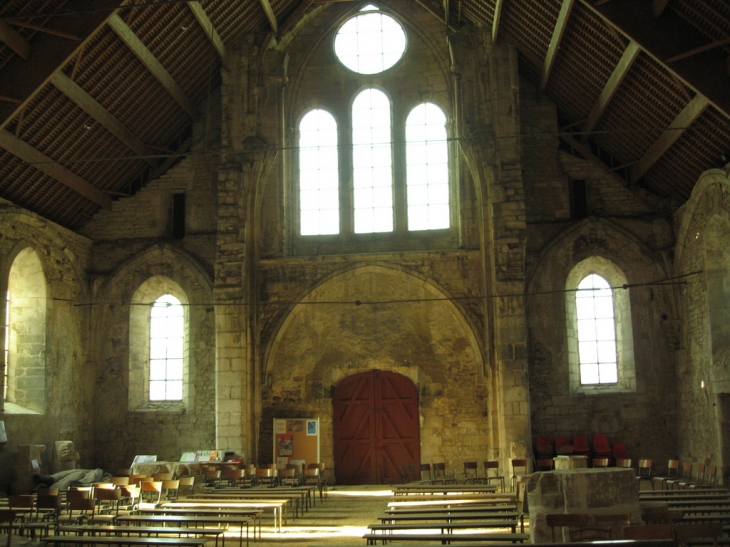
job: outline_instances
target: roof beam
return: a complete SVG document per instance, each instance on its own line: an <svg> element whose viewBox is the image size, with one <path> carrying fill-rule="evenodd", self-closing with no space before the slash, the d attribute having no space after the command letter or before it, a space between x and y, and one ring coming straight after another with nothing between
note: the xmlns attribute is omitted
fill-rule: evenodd
<svg viewBox="0 0 730 547"><path fill-rule="evenodd" d="M269 0L260 0L260 2L267 18L270 26L274 34L278 34L278 25L276 16Z"/></svg>
<svg viewBox="0 0 730 547"><path fill-rule="evenodd" d="M556 24L547 52L541 79L541 91L545 90L558 51L564 34L573 4L575 0L563 0Z"/></svg>
<svg viewBox="0 0 730 547"><path fill-rule="evenodd" d="M678 61L715 48L729 44L730 44L730 37L722 40L719 40L703 46L698 47L684 53L676 55L672 57L665 60L666 63L670 63Z"/></svg>
<svg viewBox="0 0 730 547"><path fill-rule="evenodd" d="M640 52L640 48L636 42L631 41L608 80L592 109L587 119L585 127L585 131L589 132L593 130L597 124L615 93L628 73L628 71Z"/></svg>
<svg viewBox="0 0 730 547"><path fill-rule="evenodd" d="M295 9L282 23L279 27L280 33L283 37L299 20L304 13L314 2L313 0L302 0Z"/></svg>
<svg viewBox="0 0 730 547"><path fill-rule="evenodd" d="M58 71L51 79L51 83L122 142L129 148L141 156L145 156L145 161L154 167L156 166L150 157L155 153L149 148L115 117L84 90L64 74Z"/></svg>
<svg viewBox="0 0 730 547"><path fill-rule="evenodd" d="M12 20L12 24L18 26L57 36L68 39L80 42L81 38L78 36L61 31L53 29L39 25L30 24L22 21Z"/></svg>
<svg viewBox="0 0 730 547"><path fill-rule="evenodd" d="M17 54L25 60L29 59L31 46L28 41L6 23L0 20L0 42L4 43Z"/></svg>
<svg viewBox="0 0 730 547"><path fill-rule="evenodd" d="M449 13L450 9L449 7L450 3L449 0L443 0L444 19L444 23L448 26L449 22Z"/></svg>
<svg viewBox="0 0 730 547"><path fill-rule="evenodd" d="M498 33L501 16L504 2L504 0L496 0L494 11L494 14L492 26L492 42L496 43L498 37Z"/></svg>
<svg viewBox="0 0 730 547"><path fill-rule="evenodd" d="M25 61L18 57L11 58L3 68L0 80L0 95L18 98L20 102L16 103L0 102L0 129L4 128L19 114L38 92L46 86L51 76L75 58L78 53L96 34L105 25L107 20L123 2L123 0L94 0L94 10L89 10L88 0L70 0L64 4L64 10L77 11L72 17L60 17L51 19L46 26L51 29L62 25L64 32L73 34L81 38L80 42L73 41L51 34L37 34L33 39L33 54L29 61Z"/></svg>
<svg viewBox="0 0 730 547"><path fill-rule="evenodd" d="M695 94L704 95L725 117L730 117L730 77L726 64L727 56L722 48L715 48L689 59L685 59L668 64L665 60L683 52L692 50L707 43L692 28L672 10L665 10L660 18L654 18L649 3L632 0L614 0L599 6L593 4L592 0L580 0L583 8L588 10L602 18L606 23L615 27L622 33L639 44L644 54L660 67L670 74L675 76Z"/></svg>
<svg viewBox="0 0 730 547"><path fill-rule="evenodd" d="M217 31L213 25L210 19L198 0L187 3L205 33L213 45L222 60L225 56L225 46Z"/></svg>
<svg viewBox="0 0 730 547"><path fill-rule="evenodd" d="M683 134L696 119L702 114L709 104L709 102L703 95L697 95L680 113L670 125L663 133L648 149L643 156L631 170L630 174L632 183L638 181Z"/></svg>
<svg viewBox="0 0 730 547"><path fill-rule="evenodd" d="M0 133L0 146L23 161L30 164L35 168L65 185L81 195L105 208L111 208L111 200L109 196L93 185L25 142L3 129Z"/></svg>
<svg viewBox="0 0 730 547"><path fill-rule="evenodd" d="M159 61L142 42L125 22L116 13L109 18L108 22L110 26L140 60L150 72L184 110L192 117L196 118L196 109L182 89L162 65Z"/></svg>

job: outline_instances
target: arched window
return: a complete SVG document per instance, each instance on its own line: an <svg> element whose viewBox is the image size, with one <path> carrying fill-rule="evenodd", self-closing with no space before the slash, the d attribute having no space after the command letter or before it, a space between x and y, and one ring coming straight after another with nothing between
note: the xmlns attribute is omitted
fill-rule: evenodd
<svg viewBox="0 0 730 547"><path fill-rule="evenodd" d="M299 126L299 172L300 226L302 235L338 234L340 230L339 205L338 139L337 124L333 116L325 110L315 109L303 116Z"/></svg>
<svg viewBox="0 0 730 547"><path fill-rule="evenodd" d="M424 103L415 107L408 116L406 123L408 229L412 231L448 228L450 224L449 209L449 184L446 118L442 110L433 103Z"/></svg>
<svg viewBox="0 0 730 547"><path fill-rule="evenodd" d="M32 248L26 248L19 252L12 264L9 273L5 307L5 321L4 352L5 364L4 387L5 412L43 412L45 407L46 343L47 287L42 265L38 255Z"/></svg>
<svg viewBox="0 0 730 547"><path fill-rule="evenodd" d="M579 262L570 272L566 281L566 309L568 352L571 391L575 393L602 393L635 391L635 370L633 344L633 334L629 293L627 289L613 289L629 284L624 274L612 261L595 256Z"/></svg>
<svg viewBox="0 0 730 547"><path fill-rule="evenodd" d="M603 384L616 384L618 380L613 290L605 279L596 274L590 274L580 281L575 297L580 369L580 385Z"/></svg>
<svg viewBox="0 0 730 547"><path fill-rule="evenodd" d="M140 285L133 295L130 308L129 343L129 410L134 411L181 411L189 407L189 320L187 296L179 285L165 276L154 276Z"/></svg>
<svg viewBox="0 0 730 547"><path fill-rule="evenodd" d="M184 324L184 310L179 300L170 294L165 294L156 300L150 309L150 366L149 401L171 401L182 400L183 384L184 338L185 331Z"/></svg>
<svg viewBox="0 0 730 547"><path fill-rule="evenodd" d="M360 92L353 102L352 113L354 214L355 233L393 232L393 199L392 178L391 123L390 102L384 92L371 88Z"/></svg>

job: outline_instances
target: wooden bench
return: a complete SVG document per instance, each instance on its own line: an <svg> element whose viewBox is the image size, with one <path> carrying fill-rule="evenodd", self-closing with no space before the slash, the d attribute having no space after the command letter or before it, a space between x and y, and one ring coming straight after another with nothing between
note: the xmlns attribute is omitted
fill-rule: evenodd
<svg viewBox="0 0 730 547"><path fill-rule="evenodd" d="M454 499L435 499L416 501L390 501L387 506L390 508L420 507L436 506L447 507L470 505L476 505L486 507L496 507L500 505L486 500L467 498L458 498ZM505 507L514 507L514 502L503 502Z"/></svg>
<svg viewBox="0 0 730 547"><path fill-rule="evenodd" d="M401 534L369 533L362 536L366 540L368 545L373 545L380 541L384 543L392 541L419 541L423 542L432 541L439 541L443 544L471 542L494 543L494 542L511 543L523 543L529 540L529 534L510 534L490 533L468 534Z"/></svg>
<svg viewBox="0 0 730 547"><path fill-rule="evenodd" d="M473 529L510 528L513 534L517 532L517 521L514 519L501 521L496 520L490 521L446 522L442 521L438 522L406 523L393 523L371 524L367 527L374 532L383 532L388 533L397 531L438 529L442 534L456 530Z"/></svg>
<svg viewBox="0 0 730 547"><path fill-rule="evenodd" d="M90 536L66 535L51 535L45 537L43 541L48 545L95 545L135 547L139 546L160 547L204 547L207 540L206 538L172 537L140 537L106 536L102 537Z"/></svg>
<svg viewBox="0 0 730 547"><path fill-rule="evenodd" d="M402 522L407 521L435 521L452 522L457 520L462 521L512 521L516 522L519 517L520 524L520 532L524 532L524 515L515 511L508 513L484 513L478 512L448 513L410 513L404 514L394 513L379 515L378 518L382 524Z"/></svg>
<svg viewBox="0 0 730 547"><path fill-rule="evenodd" d="M183 515L198 516L250 516L259 515L267 510L271 510L273 514L273 518L274 528L281 532L282 526L282 512L280 504L262 503L248 503L237 508L213 508L197 507L179 508L163 507L152 509L142 509L138 510L138 514L174 515L185 516Z"/></svg>
<svg viewBox="0 0 730 547"><path fill-rule="evenodd" d="M510 504L512 505L496 506L472 505L467 505L455 507L431 506L409 506L390 508L385 509L385 513L390 514L427 513L431 512L436 513L449 513L456 514L461 513L478 512L500 514L518 512L518 508L516 504Z"/></svg>
<svg viewBox="0 0 730 547"><path fill-rule="evenodd" d="M256 526L258 522L259 534L259 538L261 538L261 530L260 513L247 516L233 516L229 515L207 516L183 515L154 515L150 514L136 515L119 515L114 522L140 526L147 524L152 524L167 525L172 524L180 527L204 525L218 526L222 525L237 526L240 530L240 542L242 545L244 526L246 531L246 541L248 546L249 538L249 524L253 519L254 539L256 538Z"/></svg>
<svg viewBox="0 0 730 547"><path fill-rule="evenodd" d="M403 485L395 488L393 494L397 496L426 494L437 495L446 495L456 493L474 494L475 493L495 493L494 496L505 497L511 497L514 501L514 494L496 494L497 486L487 485L470 485L448 486L422 485Z"/></svg>
<svg viewBox="0 0 730 547"><path fill-rule="evenodd" d="M222 544L225 547L225 536L226 528L205 528L130 526L104 525L81 525L79 526L62 526L58 528L59 535L66 533L76 534L82 536L87 533L90 536L95 536L99 534L114 535L157 536L163 535L192 536L205 536L214 538L217 546L219 537L223 535Z"/></svg>

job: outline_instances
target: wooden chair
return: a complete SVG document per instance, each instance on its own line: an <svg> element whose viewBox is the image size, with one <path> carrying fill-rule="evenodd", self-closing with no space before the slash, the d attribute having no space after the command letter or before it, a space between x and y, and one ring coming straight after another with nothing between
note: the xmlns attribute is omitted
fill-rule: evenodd
<svg viewBox="0 0 730 547"><path fill-rule="evenodd" d="M618 468L632 468L632 460L627 458L620 458L615 460L616 466Z"/></svg>
<svg viewBox="0 0 730 547"><path fill-rule="evenodd" d="M172 480L173 478L173 473L156 473L152 475L153 480L156 481Z"/></svg>
<svg viewBox="0 0 730 547"><path fill-rule="evenodd" d="M575 527L584 527L588 525L589 517L587 514L546 514L546 522L551 531L551 535L552 543L556 543L556 537L555 532L556 528ZM560 543L563 543L562 538L558 538L561 539Z"/></svg>
<svg viewBox="0 0 730 547"><path fill-rule="evenodd" d="M58 518L58 523L65 525L78 525L86 523L93 524L95 515L96 504L97 500L92 497L75 496L67 500L67 513L61 514Z"/></svg>
<svg viewBox="0 0 730 547"><path fill-rule="evenodd" d="M147 475L137 474L133 475L129 475L129 482L128 484L134 485L138 485L139 482L143 479L147 478Z"/></svg>
<svg viewBox="0 0 730 547"><path fill-rule="evenodd" d="M21 522L8 524L14 529L18 529L20 535L24 534L23 525L26 521L33 521L35 517L34 513L35 509L35 497L32 495L10 495L8 498L8 509L16 512L16 519Z"/></svg>
<svg viewBox="0 0 730 547"><path fill-rule="evenodd" d="M40 531L40 537L48 535L51 527L56 531L58 526L58 518L62 509L62 498L58 495L39 494L38 493L35 502L36 508L36 520L31 522L24 523L24 529L29 531L32 538L35 538L36 531Z"/></svg>
<svg viewBox="0 0 730 547"><path fill-rule="evenodd" d="M119 510L122 498L122 493L121 489L117 487L111 488L101 488L95 487L93 491L93 496L97 501L97 510L93 520L97 523L112 524L119 514Z"/></svg>
<svg viewBox="0 0 730 547"><path fill-rule="evenodd" d="M693 484L704 484L705 467L705 463L698 463L695 467L695 476L693 479L690 471L690 477L685 480L677 482L676 485L679 489L685 488L689 488Z"/></svg>
<svg viewBox="0 0 730 547"><path fill-rule="evenodd" d="M653 459L639 459L638 464L638 468L636 478L639 485L639 489L641 489L641 481L648 481L653 490L654 488L652 472Z"/></svg>
<svg viewBox="0 0 730 547"><path fill-rule="evenodd" d="M227 485L232 487L237 486L242 479L244 475L245 471L239 468L228 468L222 470L223 476L222 474L221 482Z"/></svg>
<svg viewBox="0 0 730 547"><path fill-rule="evenodd" d="M609 464L609 458L593 458L592 461L592 467L597 468L607 468Z"/></svg>
<svg viewBox="0 0 730 547"><path fill-rule="evenodd" d="M504 492L505 490L505 477L499 474L499 460L489 460L483 462L483 466L485 471L485 480L487 484L491 484L491 481L500 481L501 491Z"/></svg>
<svg viewBox="0 0 730 547"><path fill-rule="evenodd" d="M179 494L180 479L169 479L167 480L162 480L162 490L167 500L168 499L172 499L172 491L176 499Z"/></svg>
<svg viewBox="0 0 730 547"><path fill-rule="evenodd" d="M627 526L623 531L623 535L624 539L631 540L671 539L673 539L673 530L671 524L652 524L650 525L637 525Z"/></svg>
<svg viewBox="0 0 730 547"><path fill-rule="evenodd" d="M283 469L278 472L279 478L278 476L278 485L299 486L299 478L297 474L296 469L292 468Z"/></svg>
<svg viewBox="0 0 730 547"><path fill-rule="evenodd" d="M482 484L485 482L485 478L478 475L478 463L475 461L468 462L463 462L464 473L464 484Z"/></svg>
<svg viewBox="0 0 730 547"><path fill-rule="evenodd" d="M162 481L145 481L140 483L140 503L152 503L156 505L160 504L162 493Z"/></svg>
<svg viewBox="0 0 730 547"><path fill-rule="evenodd" d="M128 476L119 476L115 477L110 477L110 482L116 486L125 486L129 484L129 481L130 477Z"/></svg>
<svg viewBox="0 0 730 547"><path fill-rule="evenodd" d="M512 470L512 474L510 480L511 487L511 491L515 491L517 482L522 476L526 475L528 471L528 467L529 463L527 459L512 459L511 462ZM521 474L518 471L518 470L522 469Z"/></svg>
<svg viewBox="0 0 730 547"><path fill-rule="evenodd" d="M312 468L308 468L304 470L304 479L303 484L307 486L316 486L319 491L320 497L321 502L323 498L324 483L321 476L319 467Z"/></svg>
<svg viewBox="0 0 730 547"><path fill-rule="evenodd" d="M277 478L277 469L273 468L260 468L256 470L257 484L264 485L271 487L275 487L278 483Z"/></svg>
<svg viewBox="0 0 730 547"><path fill-rule="evenodd" d="M221 484L221 470L216 468L210 468L210 467L205 470L204 478L204 482L205 486L211 486L215 488L219 488Z"/></svg>
<svg viewBox="0 0 730 547"><path fill-rule="evenodd" d="M132 470L129 468L121 468L117 470L117 476L125 476L130 477L128 476L132 475Z"/></svg>
<svg viewBox="0 0 730 547"><path fill-rule="evenodd" d="M6 547L10 547L12 539L12 533L17 514L16 511L9 509L0 509L0 528L7 530L7 540Z"/></svg>
<svg viewBox="0 0 730 547"><path fill-rule="evenodd" d="M536 460L536 471L549 471L553 470L554 466L554 460L551 458L540 458Z"/></svg>
<svg viewBox="0 0 730 547"><path fill-rule="evenodd" d="M667 471L666 475L662 476L656 476L652 478L652 487L655 488L655 483L659 483L660 489L665 489L667 480L676 479L678 476L680 461L676 460L669 459L667 466Z"/></svg>
<svg viewBox="0 0 730 547"><path fill-rule="evenodd" d="M677 473L677 476L673 478L667 478L664 482L665 488L669 489L673 489L681 483L685 483L691 480L693 463L690 461L688 461L683 463Z"/></svg>
<svg viewBox="0 0 730 547"><path fill-rule="evenodd" d="M689 485L688 488L693 489L697 489L712 488L715 486L717 477L717 470L716 465L710 465L707 469L704 475L704 479L702 483L694 483Z"/></svg>
<svg viewBox="0 0 730 547"><path fill-rule="evenodd" d="M434 473L433 483L450 484L456 484L457 480L455 476L446 476L446 470L445 463L440 462L438 463L433 463L432 465L433 475Z"/></svg>
<svg viewBox="0 0 730 547"><path fill-rule="evenodd" d="M194 493L194 489L196 478L193 474L189 476L184 476L179 479L178 492L178 496L187 495L191 495Z"/></svg>
<svg viewBox="0 0 730 547"><path fill-rule="evenodd" d="M415 473L415 469L413 464L407 464L399 467L399 472L402 484L408 483L416 480Z"/></svg>
<svg viewBox="0 0 730 547"><path fill-rule="evenodd" d="M298 478L300 483L304 482L303 481L303 473L304 465L301 463L288 463L286 466L287 469L294 469Z"/></svg>
<svg viewBox="0 0 730 547"><path fill-rule="evenodd" d="M431 465L427 463L422 463L419 467L421 481L425 481L430 482L433 480Z"/></svg>

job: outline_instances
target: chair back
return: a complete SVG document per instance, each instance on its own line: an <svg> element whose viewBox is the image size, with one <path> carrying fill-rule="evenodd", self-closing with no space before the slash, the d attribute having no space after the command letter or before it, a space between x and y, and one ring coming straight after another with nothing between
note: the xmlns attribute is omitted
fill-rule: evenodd
<svg viewBox="0 0 730 547"><path fill-rule="evenodd" d="M7 523L7 534L8 534L6 546L9 547L12 545L11 544L13 525L17 515L15 511L11 509L0 509L0 525Z"/></svg>
<svg viewBox="0 0 730 547"><path fill-rule="evenodd" d="M631 468L632 466L632 460L627 458L616 459L616 467L621 468Z"/></svg>
<svg viewBox="0 0 730 547"><path fill-rule="evenodd" d="M586 526L589 520L589 516L586 514L546 514L546 524L551 530L552 543L556 542L555 528L572 527L581 527Z"/></svg>
<svg viewBox="0 0 730 547"><path fill-rule="evenodd" d="M649 478L651 475L653 460L651 459L639 459L638 464L638 478Z"/></svg>
<svg viewBox="0 0 730 547"><path fill-rule="evenodd" d="M601 468L608 467L609 463L609 459L607 458L593 458L592 460L592 464L594 468Z"/></svg>
<svg viewBox="0 0 730 547"><path fill-rule="evenodd" d="M464 476L464 483L471 483L475 482L478 478L478 463L475 461L471 461L467 462L463 462Z"/></svg>
<svg viewBox="0 0 730 547"><path fill-rule="evenodd" d="M299 478L296 469L292 468L283 469L278 471L279 479L279 483L283 485L287 485L296 486L299 484Z"/></svg>
<svg viewBox="0 0 730 547"><path fill-rule="evenodd" d="M115 477L111 477L110 482L116 486L125 486L129 484L129 481L130 477L128 476L119 476Z"/></svg>
<svg viewBox="0 0 730 547"><path fill-rule="evenodd" d="M173 473L156 473L154 474L153 475L153 480L156 481L172 480L173 478Z"/></svg>
<svg viewBox="0 0 730 547"><path fill-rule="evenodd" d="M551 458L540 458L536 460L537 470L540 471L549 471L553 469L554 465L554 460Z"/></svg>

